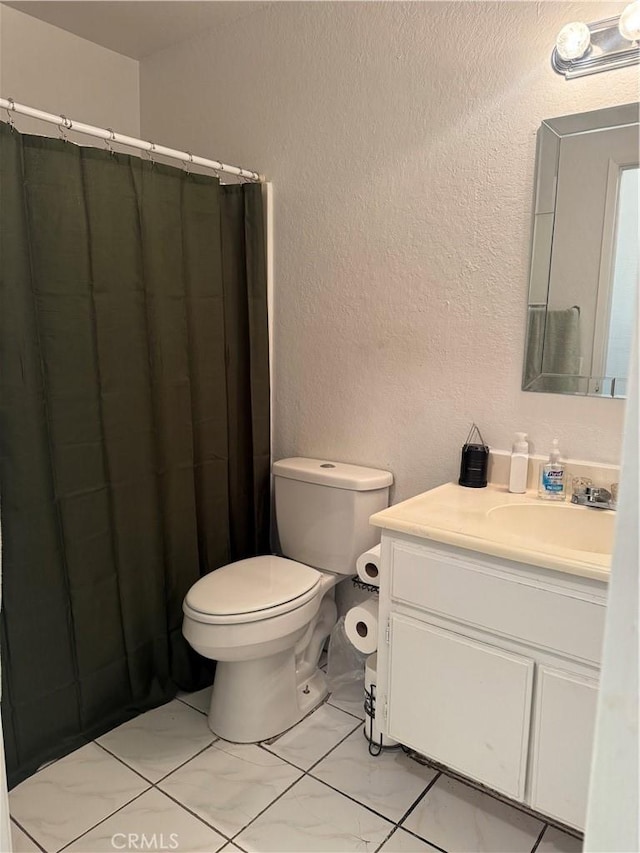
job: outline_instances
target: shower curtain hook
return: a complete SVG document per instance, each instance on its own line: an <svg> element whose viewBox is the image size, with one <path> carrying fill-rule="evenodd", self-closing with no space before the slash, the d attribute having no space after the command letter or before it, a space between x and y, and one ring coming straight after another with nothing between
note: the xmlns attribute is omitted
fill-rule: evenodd
<svg viewBox="0 0 640 853"><path fill-rule="evenodd" d="M190 168L193 164L193 154L190 152L185 152L188 154L189 160L183 162L183 170L187 175L191 174Z"/></svg>
<svg viewBox="0 0 640 853"><path fill-rule="evenodd" d="M214 173L218 180L220 185L222 186L223 185L222 180L222 173L221 168L220 168L213 166L212 168L214 172ZM221 166L221 164L218 165Z"/></svg>
<svg viewBox="0 0 640 853"><path fill-rule="evenodd" d="M10 111L15 111L15 102L13 98L9 97L7 100L9 105L6 109L10 130L13 131L16 129L15 120L12 115Z"/></svg>
<svg viewBox="0 0 640 853"><path fill-rule="evenodd" d="M73 124L71 120L67 118L64 114L61 114L60 117L62 121L58 126L61 141L68 142L69 140L65 133L65 129L71 130L73 128Z"/></svg>
<svg viewBox="0 0 640 853"><path fill-rule="evenodd" d="M155 161L153 157L153 155L155 152L156 148L155 143L151 142L149 144L149 149L147 149L147 153L150 164L153 166L155 165Z"/></svg>
<svg viewBox="0 0 640 853"><path fill-rule="evenodd" d="M110 154L115 155L115 151L113 147L113 142L115 142L115 131L111 128L105 128L109 133L109 138L105 140L105 145L106 149Z"/></svg>

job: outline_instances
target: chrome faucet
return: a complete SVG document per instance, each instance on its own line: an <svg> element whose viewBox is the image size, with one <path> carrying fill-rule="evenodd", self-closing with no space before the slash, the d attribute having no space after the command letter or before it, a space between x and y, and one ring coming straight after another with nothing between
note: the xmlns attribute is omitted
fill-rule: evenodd
<svg viewBox="0 0 640 853"><path fill-rule="evenodd" d="M618 484L614 483L611 487L611 491L603 487L588 485L577 488L575 487L570 501L578 505L602 509L615 510L617 505L617 488Z"/></svg>

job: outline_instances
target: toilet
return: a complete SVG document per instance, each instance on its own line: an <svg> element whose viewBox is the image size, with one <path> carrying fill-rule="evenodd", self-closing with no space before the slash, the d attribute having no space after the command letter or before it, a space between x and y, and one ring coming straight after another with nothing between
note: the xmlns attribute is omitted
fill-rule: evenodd
<svg viewBox="0 0 640 853"><path fill-rule="evenodd" d="M296 457L273 463L276 521L283 556L260 556L225 565L197 581L187 594L183 604L183 635L196 652L217 662L208 720L212 732L226 740L245 744L268 739L292 727L327 696L326 675L317 667L324 643L336 621L335 584L355 572L356 557L377 543L377 533L369 524L369 516L387 506L392 475L386 471L328 461Z"/></svg>

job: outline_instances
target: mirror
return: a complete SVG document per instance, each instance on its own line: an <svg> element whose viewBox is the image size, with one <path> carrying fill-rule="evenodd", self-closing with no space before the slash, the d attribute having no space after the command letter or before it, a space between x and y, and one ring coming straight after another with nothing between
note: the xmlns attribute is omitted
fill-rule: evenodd
<svg viewBox="0 0 640 853"><path fill-rule="evenodd" d="M639 240L640 150L639 119L640 104L632 104L547 120L538 130L534 216L522 390L543 392L615 397L626 396L627 373L633 329L633 307L640 285Z"/></svg>

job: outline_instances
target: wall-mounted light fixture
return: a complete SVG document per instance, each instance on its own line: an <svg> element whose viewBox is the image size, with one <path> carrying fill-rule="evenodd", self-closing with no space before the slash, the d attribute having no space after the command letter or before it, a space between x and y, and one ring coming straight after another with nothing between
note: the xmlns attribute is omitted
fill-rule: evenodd
<svg viewBox="0 0 640 853"><path fill-rule="evenodd" d="M623 11L621 15L612 17L589 24L574 22L565 25L559 32L552 55L552 66L555 71L569 79L640 63L640 0L634 0Z"/></svg>

